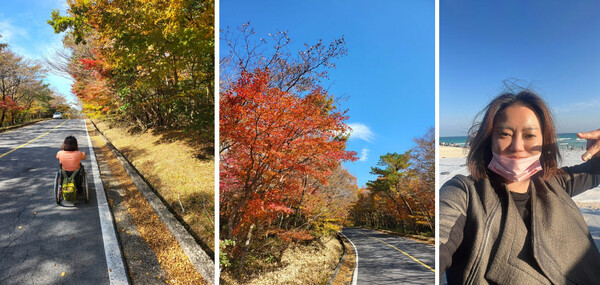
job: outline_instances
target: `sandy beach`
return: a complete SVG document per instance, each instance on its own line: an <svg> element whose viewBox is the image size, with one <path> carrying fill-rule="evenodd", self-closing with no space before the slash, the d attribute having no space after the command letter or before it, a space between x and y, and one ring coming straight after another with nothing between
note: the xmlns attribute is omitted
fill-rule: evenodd
<svg viewBox="0 0 600 285"><path fill-rule="evenodd" d="M443 146L439 146L440 159L441 158L462 158L466 157L467 153L467 149L463 147Z"/></svg>

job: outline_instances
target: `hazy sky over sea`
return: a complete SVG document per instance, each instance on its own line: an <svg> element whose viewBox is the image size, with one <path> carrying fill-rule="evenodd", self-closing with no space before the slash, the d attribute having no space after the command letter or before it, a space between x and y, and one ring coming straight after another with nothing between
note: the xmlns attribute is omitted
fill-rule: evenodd
<svg viewBox="0 0 600 285"><path fill-rule="evenodd" d="M522 84L535 88L542 96L553 111L559 132L576 132L600 129L600 16L600 5L593 1L487 1L452 0L454 1L440 1L440 88L439 99L440 121L440 136L465 135L476 114L488 104L491 99L503 91L503 80L513 78L523 80Z"/></svg>

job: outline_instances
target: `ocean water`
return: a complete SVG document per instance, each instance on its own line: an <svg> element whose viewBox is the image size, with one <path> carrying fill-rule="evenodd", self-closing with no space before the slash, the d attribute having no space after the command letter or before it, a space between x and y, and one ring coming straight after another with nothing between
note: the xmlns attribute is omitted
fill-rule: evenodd
<svg viewBox="0 0 600 285"><path fill-rule="evenodd" d="M576 133L559 133L558 136L557 141L560 149L585 149L587 143L585 139L578 139ZM463 146L465 145L468 136L453 136L451 137L439 137L440 144L444 145Z"/></svg>

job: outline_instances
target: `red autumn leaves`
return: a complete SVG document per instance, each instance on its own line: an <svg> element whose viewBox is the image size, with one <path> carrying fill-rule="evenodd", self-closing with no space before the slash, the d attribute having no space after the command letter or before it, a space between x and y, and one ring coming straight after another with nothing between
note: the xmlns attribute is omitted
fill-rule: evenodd
<svg viewBox="0 0 600 285"><path fill-rule="evenodd" d="M332 98L322 88L314 88L304 96L288 92L269 86L269 74L267 70L256 70L252 72L243 72L237 82L222 95L220 100L221 180L220 188L221 210L222 238L235 239L250 244L252 235L260 237L270 233L277 233L280 237L288 235L284 232L294 230L281 225L289 224L285 219L291 216L310 215L308 203L315 202L306 197L314 197L319 185L326 184L328 177L341 161L356 160L356 152L345 151L345 141L343 137L350 129L343 123L348 118L344 112L337 109L332 102Z"/></svg>

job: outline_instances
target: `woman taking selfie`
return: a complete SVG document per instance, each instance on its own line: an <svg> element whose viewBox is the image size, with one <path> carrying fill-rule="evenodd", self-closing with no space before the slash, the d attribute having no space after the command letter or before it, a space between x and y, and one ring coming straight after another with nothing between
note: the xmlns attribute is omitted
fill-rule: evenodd
<svg viewBox="0 0 600 285"><path fill-rule="evenodd" d="M600 158L597 154L600 149L600 130L578 134L578 138L587 139L589 149L582 156L584 163L571 167L557 168L560 156L552 117L545 103L533 91L525 90L515 95L510 93L498 96L486 107L482 123L471 128L467 161L470 176L457 175L440 188L439 232L440 250L440 277L445 272L449 284L600 284L600 255L581 213L571 197L600 185Z"/></svg>

